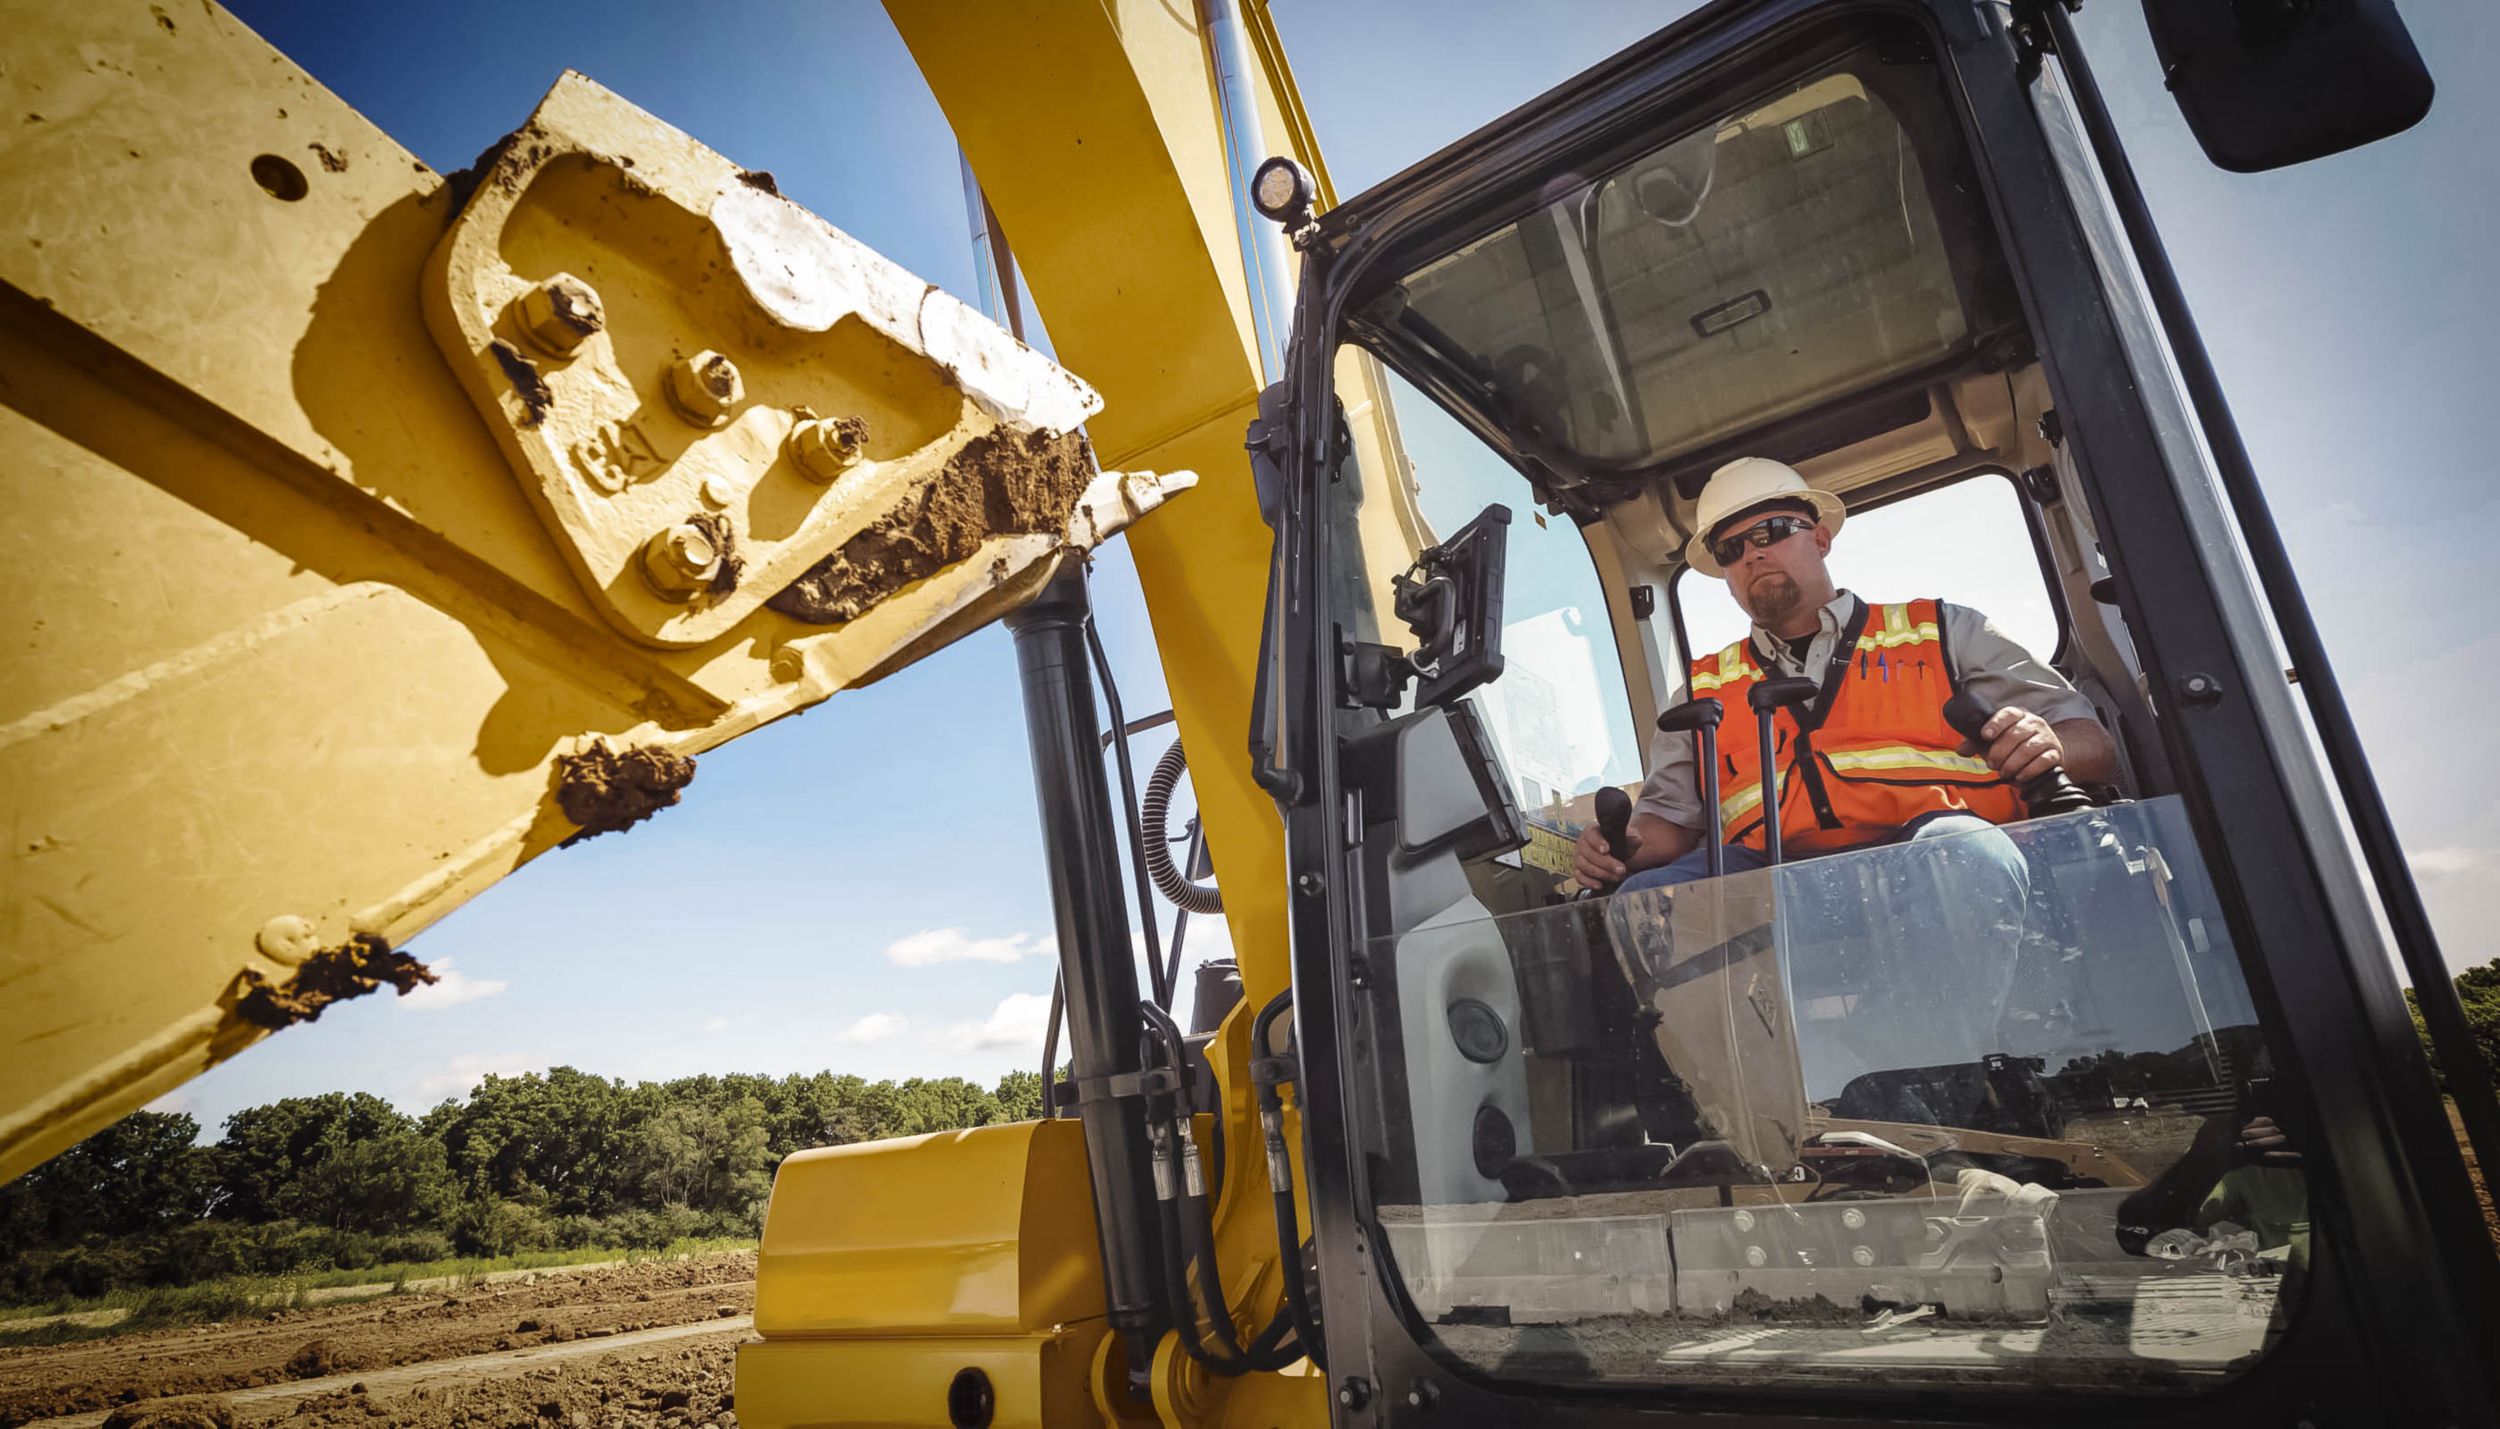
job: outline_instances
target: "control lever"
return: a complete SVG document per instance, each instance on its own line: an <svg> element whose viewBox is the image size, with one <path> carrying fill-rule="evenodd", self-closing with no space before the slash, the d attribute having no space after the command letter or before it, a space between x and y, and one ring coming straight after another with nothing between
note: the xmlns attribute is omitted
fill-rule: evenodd
<svg viewBox="0 0 2500 1429"><path fill-rule="evenodd" d="M1724 874L1724 832L1720 806L1720 781L1717 740L1718 728L1724 714L1724 703L1716 697L1702 695L1659 714L1655 725L1662 733L1691 732L1697 737L1697 767L1701 772L1701 795L1708 822L1706 852L1708 877L1717 878Z"/></svg>
<svg viewBox="0 0 2500 1429"><path fill-rule="evenodd" d="M2018 786L2018 792L2030 815L2036 817L2070 813L2094 807L2090 796L2077 787L2062 768L2055 768ZM1944 706L1943 715L1949 725L1966 738L1978 742L1985 724L1998 713L1998 707L1970 691L1956 693Z"/></svg>
<svg viewBox="0 0 2500 1429"><path fill-rule="evenodd" d="M1776 758L1774 715L1779 708L1800 706L1814 699L1820 690L1817 682L1804 676L1760 681L1748 689L1748 700L1757 717L1758 762L1763 785L1767 864L1776 868L1782 861L1782 786Z"/></svg>
<svg viewBox="0 0 2500 1429"><path fill-rule="evenodd" d="M1628 794L1618 787L1605 786L1595 793L1595 815L1600 832L1606 840L1609 854L1619 862L1629 862L1628 822L1632 811L1632 802Z"/></svg>

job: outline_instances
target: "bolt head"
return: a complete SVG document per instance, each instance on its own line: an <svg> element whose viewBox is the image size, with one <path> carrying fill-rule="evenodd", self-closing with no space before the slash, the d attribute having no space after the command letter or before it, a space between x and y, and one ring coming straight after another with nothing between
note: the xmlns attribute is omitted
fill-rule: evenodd
<svg viewBox="0 0 2500 1429"><path fill-rule="evenodd" d="M699 427L717 428L726 424L733 409L744 399L743 378L733 361L716 351L705 350L671 364L663 386L670 405L688 422Z"/></svg>
<svg viewBox="0 0 2500 1429"><path fill-rule="evenodd" d="M1767 1253L1764 1248L1758 1245L1748 1245L1745 1250L1745 1259L1748 1267L1759 1268L1767 1263Z"/></svg>
<svg viewBox="0 0 2500 1429"><path fill-rule="evenodd" d="M271 918L256 936L256 945L261 953L275 961L291 966L300 964L318 948L318 937L315 925L308 919L297 915L287 914Z"/></svg>
<svg viewBox="0 0 2500 1429"><path fill-rule="evenodd" d="M1853 1230L1862 1229L1866 1223L1866 1216L1862 1210L1855 1208L1844 1209L1841 1219L1844 1227Z"/></svg>
<svg viewBox="0 0 2500 1429"><path fill-rule="evenodd" d="M603 305L595 289L570 273L559 273L530 289L518 301L518 323L530 343L549 356L560 358L571 356L593 335L605 328Z"/></svg>
<svg viewBox="0 0 2500 1429"><path fill-rule="evenodd" d="M1876 1258L1874 1251L1867 1245L1859 1245L1852 1248L1850 1254L1853 1264L1861 1268L1873 1266Z"/></svg>
<svg viewBox="0 0 2500 1429"><path fill-rule="evenodd" d="M667 599L685 601L707 589L720 569L722 552L710 533L701 526L683 522L656 533L643 547L642 570L654 590Z"/></svg>
<svg viewBox="0 0 2500 1429"><path fill-rule="evenodd" d="M807 664L804 652L794 646L782 646L771 653L768 663L769 672L775 680L785 683L797 682L806 675Z"/></svg>
<svg viewBox="0 0 2500 1429"><path fill-rule="evenodd" d="M703 478L700 489L701 497L706 504L717 509L727 507L734 502L736 495L735 485L726 477L716 474Z"/></svg>
<svg viewBox="0 0 2500 1429"><path fill-rule="evenodd" d="M785 444L786 455L803 474L819 482L832 482L863 458L866 432L865 424L855 418L839 419L806 418L795 424Z"/></svg>
<svg viewBox="0 0 2500 1429"><path fill-rule="evenodd" d="M1741 1232L1751 1232L1757 1226L1757 1219L1750 1210L1738 1209L1732 1218L1734 1226Z"/></svg>

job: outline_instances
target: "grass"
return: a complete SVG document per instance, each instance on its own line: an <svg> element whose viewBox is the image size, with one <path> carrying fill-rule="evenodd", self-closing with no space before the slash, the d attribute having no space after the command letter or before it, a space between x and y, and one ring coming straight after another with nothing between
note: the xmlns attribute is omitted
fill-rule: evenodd
<svg viewBox="0 0 2500 1429"><path fill-rule="evenodd" d="M523 1252L501 1257L470 1257L377 1265L362 1269L320 1268L276 1276L226 1277L189 1286L116 1290L102 1296L0 1308L0 1347L55 1345L177 1325L204 1323L306 1306L310 1291L369 1286L368 1295L322 1295L318 1304L349 1304L404 1293L411 1282L450 1282L449 1288L464 1288L492 1275L612 1261L638 1263L755 1248L756 1240L729 1236L680 1239L657 1251L603 1247ZM10 1321L124 1309L128 1315L110 1325L83 1325L57 1320L11 1329Z"/></svg>

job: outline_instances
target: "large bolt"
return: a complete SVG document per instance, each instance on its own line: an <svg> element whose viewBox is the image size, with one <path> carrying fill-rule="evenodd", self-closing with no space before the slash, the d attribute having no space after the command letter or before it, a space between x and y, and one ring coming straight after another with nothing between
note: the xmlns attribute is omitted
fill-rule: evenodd
<svg viewBox="0 0 2500 1429"><path fill-rule="evenodd" d="M519 326L532 344L550 356L559 358L571 356L589 337L605 328L603 303L594 289L570 273L559 273L527 291L518 301Z"/></svg>
<svg viewBox="0 0 2500 1429"><path fill-rule="evenodd" d="M716 351L706 350L672 364L663 383L669 403L689 422L700 427L717 428L727 423L731 411L744 397L742 377L733 361Z"/></svg>
<svg viewBox="0 0 2500 1429"><path fill-rule="evenodd" d="M671 526L654 535L643 548L641 565L645 576L657 593L670 600L685 601L707 589L720 570L722 554L712 535L700 525L687 523Z"/></svg>
<svg viewBox="0 0 2500 1429"><path fill-rule="evenodd" d="M1853 1263L1860 1268L1870 1267L1875 1263L1876 1255L1872 1248L1866 1245L1857 1245L1850 1252Z"/></svg>
<svg viewBox="0 0 2500 1429"><path fill-rule="evenodd" d="M864 453L866 426L860 418L853 417L833 419L807 418L795 424L784 446L789 459L807 476L820 482L832 482L860 460Z"/></svg>

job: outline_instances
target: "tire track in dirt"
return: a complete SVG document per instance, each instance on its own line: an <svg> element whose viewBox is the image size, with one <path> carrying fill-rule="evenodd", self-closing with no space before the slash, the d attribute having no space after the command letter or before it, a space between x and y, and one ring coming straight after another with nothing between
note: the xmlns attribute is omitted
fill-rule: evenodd
<svg viewBox="0 0 2500 1429"><path fill-rule="evenodd" d="M519 1349L232 1391L219 1396L241 1417L270 1417L288 1412L302 1401L338 1394L374 1402L422 1389L438 1390L533 1372L559 1361L613 1356L701 1337L745 1337L752 1329L752 1315L741 1315L732 1319L662 1327L603 1338ZM30 1422L24 1429L98 1429L112 1411L96 1411ZM375 1417L359 1406L362 1417Z"/></svg>
<svg viewBox="0 0 2500 1429"><path fill-rule="evenodd" d="M120 1335L58 1346L0 1351L0 1429L175 1395L225 1394L333 1377L367 1381L391 1369L583 1342L605 1361L616 1339L637 1332L672 1327L709 1329L726 1364L730 1322L753 1311L754 1254L735 1252L671 1261L646 1261L592 1273L482 1287L447 1296L395 1296L348 1305L280 1312L253 1321ZM609 1397L639 1401L641 1381L602 1370ZM649 1371L660 1391L677 1360Z"/></svg>

